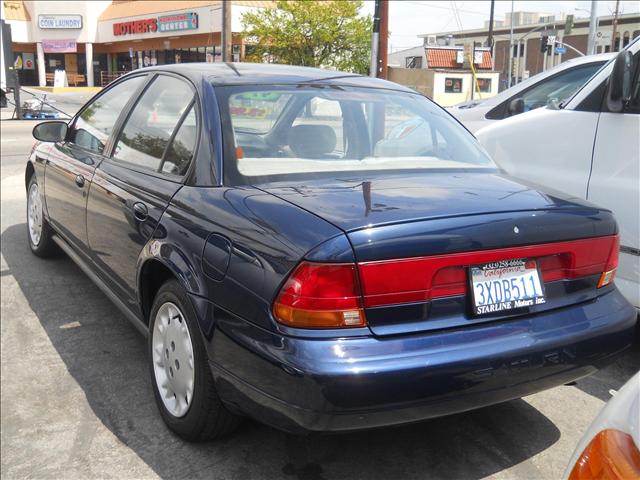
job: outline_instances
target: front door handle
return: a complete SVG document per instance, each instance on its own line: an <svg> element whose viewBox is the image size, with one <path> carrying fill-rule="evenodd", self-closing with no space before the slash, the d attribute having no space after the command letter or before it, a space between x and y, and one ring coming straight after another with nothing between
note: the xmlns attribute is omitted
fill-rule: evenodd
<svg viewBox="0 0 640 480"><path fill-rule="evenodd" d="M133 212L136 219L140 221L144 221L147 219L148 215L148 211L147 207L144 203L140 202L137 202L133 204Z"/></svg>
<svg viewBox="0 0 640 480"><path fill-rule="evenodd" d="M85 184L85 178L81 175L77 175L75 179L75 181L76 185L80 188L83 188Z"/></svg>

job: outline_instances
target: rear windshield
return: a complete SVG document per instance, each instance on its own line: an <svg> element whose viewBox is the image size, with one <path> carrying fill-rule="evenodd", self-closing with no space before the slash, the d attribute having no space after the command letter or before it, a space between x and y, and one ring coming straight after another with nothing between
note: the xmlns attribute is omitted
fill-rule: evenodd
<svg viewBox="0 0 640 480"><path fill-rule="evenodd" d="M248 184L279 180L313 178L330 175L367 172L394 173L413 170L472 169L496 169L494 165L472 136L445 112L420 95L388 90L320 85L300 85L296 86L244 86L216 88L224 127L225 151L225 184Z"/></svg>

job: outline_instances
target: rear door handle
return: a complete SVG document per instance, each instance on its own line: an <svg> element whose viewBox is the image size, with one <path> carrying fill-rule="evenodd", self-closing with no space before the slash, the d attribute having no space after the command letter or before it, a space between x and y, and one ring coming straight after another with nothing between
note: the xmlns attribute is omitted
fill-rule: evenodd
<svg viewBox="0 0 640 480"><path fill-rule="evenodd" d="M140 202L137 202L133 204L133 212L136 219L140 221L144 221L147 219L148 215L148 211L147 207L144 203Z"/></svg>
<svg viewBox="0 0 640 480"><path fill-rule="evenodd" d="M85 184L85 178L81 175L77 175L75 178L75 182L76 184L79 188L83 188Z"/></svg>

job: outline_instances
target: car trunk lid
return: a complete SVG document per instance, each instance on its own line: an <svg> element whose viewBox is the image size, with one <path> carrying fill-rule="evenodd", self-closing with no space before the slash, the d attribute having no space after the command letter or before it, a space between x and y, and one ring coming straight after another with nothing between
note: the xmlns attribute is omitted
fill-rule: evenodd
<svg viewBox="0 0 640 480"><path fill-rule="evenodd" d="M597 284L607 262L616 230L615 222L610 212L558 193L545 193L497 173L439 172L379 178L323 179L304 183L295 187L285 184L259 185L265 190L305 209L342 229L350 241L358 267L368 325L375 335L388 335L465 326L525 313L546 310L588 300L597 296ZM524 309L511 309L480 316L474 311L470 268L502 260L528 260L538 271L544 291L544 302Z"/></svg>

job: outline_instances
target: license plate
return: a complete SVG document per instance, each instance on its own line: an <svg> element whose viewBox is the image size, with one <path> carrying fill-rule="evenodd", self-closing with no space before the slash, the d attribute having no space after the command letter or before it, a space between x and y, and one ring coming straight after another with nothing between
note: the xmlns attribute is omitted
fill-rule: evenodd
<svg viewBox="0 0 640 480"><path fill-rule="evenodd" d="M516 259L494 262L470 267L473 296L473 310L475 315L483 315L528 308L532 306L545 303L544 292L536 260Z"/></svg>

